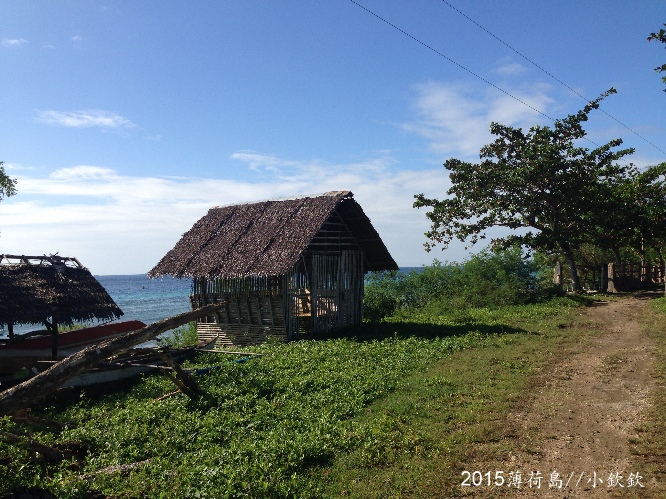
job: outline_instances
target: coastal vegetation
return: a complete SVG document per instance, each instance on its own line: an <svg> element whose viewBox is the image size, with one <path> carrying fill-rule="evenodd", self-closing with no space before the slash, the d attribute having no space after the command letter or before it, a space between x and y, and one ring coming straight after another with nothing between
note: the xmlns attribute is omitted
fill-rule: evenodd
<svg viewBox="0 0 666 499"><path fill-rule="evenodd" d="M515 249L504 252L482 252L462 264L437 263L407 275L384 274L372 277L368 285L368 300L378 300L382 288L391 299L387 315L378 313L363 325L320 340L269 343L249 349L262 357L201 353L184 365L207 370L197 380L207 394L193 401L181 394L164 397L172 391L171 382L155 373L122 386L65 392L32 409L30 420L0 419L0 432L28 432L33 440L62 452L65 458L54 460L30 448L0 440L0 497L30 490L45 490L57 497L91 497L97 493L110 497L306 497L379 496L402 492L423 496L456 493L464 465L481 456L500 456L508 444L502 439L506 414L527 392L543 364L578 348L595 331L578 326L581 308L591 301L581 296L551 296L534 263ZM465 299L455 300L457 294L446 288L472 280L477 289L460 289ZM182 342L193 333L185 326L173 340Z"/></svg>

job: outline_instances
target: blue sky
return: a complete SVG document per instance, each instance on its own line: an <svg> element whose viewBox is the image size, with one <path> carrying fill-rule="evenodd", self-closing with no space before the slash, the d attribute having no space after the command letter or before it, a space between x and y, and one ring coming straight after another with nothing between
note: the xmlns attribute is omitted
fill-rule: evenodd
<svg viewBox="0 0 666 499"><path fill-rule="evenodd" d="M597 144L619 137L637 150L631 160L640 167L666 161L666 96L663 83L653 68L666 62L666 46L645 39L666 22L666 3L662 0L516 0L509 2L482 0L317 0L172 1L7 1L0 3L0 156L8 174L18 180L18 194L0 202L0 253L74 255L95 274L146 273L211 206L340 190L352 190L400 266L418 266L434 260L461 261L468 255L463 243L429 253L422 249L428 224L424 212L412 208L414 194L442 197L450 184L443 163L450 157L476 161L480 147L493 139L487 130L492 121L523 127L552 124L544 115L559 119L582 108L586 102L613 86L619 93L607 98L585 127Z"/></svg>

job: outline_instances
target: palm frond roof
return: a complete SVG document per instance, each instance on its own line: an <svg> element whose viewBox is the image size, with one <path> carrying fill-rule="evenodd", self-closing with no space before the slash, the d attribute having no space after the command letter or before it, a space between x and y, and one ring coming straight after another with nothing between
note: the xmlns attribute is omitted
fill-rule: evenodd
<svg viewBox="0 0 666 499"><path fill-rule="evenodd" d="M75 258L55 255L45 256L0 255L0 324L39 324L46 320L54 320L59 324L68 324L92 320L109 320L118 318L124 314L104 288L84 266Z"/></svg>
<svg viewBox="0 0 666 499"><path fill-rule="evenodd" d="M148 274L149 278L167 275L178 277L213 277L232 278L252 276L275 276L284 274L292 268L325 224L335 218L337 225L345 227L348 234L365 254L365 270L390 270L398 268L383 242L351 192L347 191L335 191L316 195L211 208L177 243Z"/></svg>

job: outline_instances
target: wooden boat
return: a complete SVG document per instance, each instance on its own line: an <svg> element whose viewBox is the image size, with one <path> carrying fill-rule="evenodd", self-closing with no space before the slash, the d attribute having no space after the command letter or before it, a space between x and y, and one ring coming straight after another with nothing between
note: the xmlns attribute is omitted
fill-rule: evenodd
<svg viewBox="0 0 666 499"><path fill-rule="evenodd" d="M61 388L74 387L81 387L107 383L119 382L149 372L166 368L163 362L157 354L158 349L152 348L140 348L131 350L125 354L108 361L101 362L93 368L89 369L66 381ZM51 365L54 361L42 361L39 366L28 369L23 367L10 376L0 376L0 391L7 389L34 376ZM179 348L160 349L175 361L180 361L189 355L199 351L210 350L215 344L211 341L192 346Z"/></svg>
<svg viewBox="0 0 666 499"><path fill-rule="evenodd" d="M156 355L155 350L149 348L130 352L111 361L106 361L66 381L61 387L80 387L121 381L149 372L165 368L163 361ZM174 349L166 349L165 352L176 361L182 360L188 355L195 352L197 347L193 346Z"/></svg>
<svg viewBox="0 0 666 499"><path fill-rule="evenodd" d="M50 333L46 331L26 334L17 337L10 341L0 344L0 375L11 375L22 369L42 371L51 363L62 359L86 347L146 326L143 322L136 320L112 323L67 331L58 333L58 357L54 359L52 355L52 338Z"/></svg>

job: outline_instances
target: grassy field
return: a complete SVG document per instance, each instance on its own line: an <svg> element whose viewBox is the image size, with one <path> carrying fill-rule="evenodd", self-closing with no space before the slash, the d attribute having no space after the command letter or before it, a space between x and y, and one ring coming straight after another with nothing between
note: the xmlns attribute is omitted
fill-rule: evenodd
<svg viewBox="0 0 666 499"><path fill-rule="evenodd" d="M418 497L459 495L462 470L471 469L476 461L497 461L508 452L509 430L503 423L512 407L529 397L541 368L566 356L596 332L580 321L586 298L568 297L533 305L472 309L445 315L415 313L398 321L363 325L338 338L265 345L254 350L265 354L238 364L219 354L200 354L190 366L220 366L198 380L208 395L193 402L182 394L159 401L155 400L173 389L169 381L158 375L147 376L132 385L97 395L93 391L71 392L32 410L35 415L72 424L66 429L21 425L6 418L0 420L0 428L33 432L36 440L74 454L68 461L56 463L23 448L0 442L0 495L32 487L49 490L57 497L87 497L95 491L110 497ZM644 430L645 438L636 443L636 453L664 456L664 434L666 419L660 412ZM660 362L666 366L666 343L661 340ZM655 459L651 466L661 469L661 460ZM135 464L126 472L116 467ZM656 304L666 310L661 299Z"/></svg>
<svg viewBox="0 0 666 499"><path fill-rule="evenodd" d="M660 298L649 303L653 312L643 317L642 325L656 343L654 374L657 381L655 389L651 396L652 400L652 407L647 419L639 428L639 438L633 442L633 451L644 458L646 472L654 476L659 483L666 483L666 413L664 409L666 405L666 327L664 319L666 315L666 298Z"/></svg>

